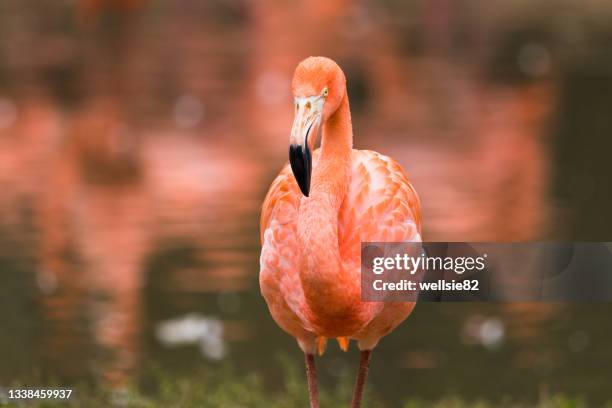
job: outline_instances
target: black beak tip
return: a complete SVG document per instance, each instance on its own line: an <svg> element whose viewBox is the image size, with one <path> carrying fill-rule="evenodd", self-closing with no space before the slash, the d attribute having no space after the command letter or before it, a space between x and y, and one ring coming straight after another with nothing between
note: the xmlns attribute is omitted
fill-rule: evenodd
<svg viewBox="0 0 612 408"><path fill-rule="evenodd" d="M307 145L290 145L289 150L289 159L293 174L300 189L304 196L308 197L309 195L311 171L312 169L312 164L310 151Z"/></svg>

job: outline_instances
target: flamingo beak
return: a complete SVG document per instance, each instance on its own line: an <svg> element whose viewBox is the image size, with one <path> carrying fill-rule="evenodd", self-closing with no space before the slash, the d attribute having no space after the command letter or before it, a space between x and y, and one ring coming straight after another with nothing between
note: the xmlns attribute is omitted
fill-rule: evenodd
<svg viewBox="0 0 612 408"><path fill-rule="evenodd" d="M310 189L310 182L312 170L312 154L320 128L322 107L323 108L324 99L319 96L313 97L295 97L296 111L290 138L289 155L289 159L292 171L299 187L304 196L308 197Z"/></svg>

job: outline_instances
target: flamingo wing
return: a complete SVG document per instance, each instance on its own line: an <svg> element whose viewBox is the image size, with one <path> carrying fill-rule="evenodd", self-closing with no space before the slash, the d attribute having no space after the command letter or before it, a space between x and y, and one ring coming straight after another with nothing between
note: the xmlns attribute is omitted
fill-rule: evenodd
<svg viewBox="0 0 612 408"><path fill-rule="evenodd" d="M354 271L356 278L360 277L360 260L361 242L421 242L421 211L419 198L402 167L393 159L373 151L363 150L353 150L351 166L351 179L348 191L339 213L339 237L340 253L348 269ZM350 337L358 340L361 349L371 349L378 343L379 339L390 332L408 316L414 307L414 302L372 302L370 306L371 320L364 328Z"/></svg>
<svg viewBox="0 0 612 408"><path fill-rule="evenodd" d="M395 160L373 151L365 150L353 150L351 166L351 179L348 191L339 213L339 241L341 255L345 261L359 265L361 242L395 242L420 241L421 228L420 201L405 172Z"/></svg>
<svg viewBox="0 0 612 408"><path fill-rule="evenodd" d="M315 337L305 315L306 308L305 299L299 276L297 261L298 245L296 233L298 211L302 194L291 171L290 166L286 165L271 185L263 204L260 222L260 228L262 249L261 253L259 282L262 294L265 299L273 318L280 327L298 340L298 342L304 351L314 352Z"/></svg>

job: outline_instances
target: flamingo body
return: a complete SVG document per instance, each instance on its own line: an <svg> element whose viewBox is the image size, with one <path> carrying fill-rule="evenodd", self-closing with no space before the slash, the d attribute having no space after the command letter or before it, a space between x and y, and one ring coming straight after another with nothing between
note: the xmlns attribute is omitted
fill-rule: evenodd
<svg viewBox="0 0 612 408"><path fill-rule="evenodd" d="M372 348L381 337L389 333L410 314L414 306L413 302L397 303L367 302L361 306L360 292L350 294L355 303L354 313L348 316L321 318L313 313L305 298L299 274L297 227L298 214L303 197L288 164L287 164L272 184L263 205L260 225L262 245L260 279L260 287L273 318L281 328L297 339L304 352L314 352L316 337L345 337L359 341L361 349ZM339 278L348 281L344 286L348 290L359 288L360 276L360 256L361 242L393 242L420 241L421 224L419 199L401 166L392 159L373 151L353 149L351 154L350 181L348 191L338 214L338 243L347 274ZM326 243L321 243L320 251L327 251ZM318 149L314 155L315 167L319 154Z"/></svg>
<svg viewBox="0 0 612 408"><path fill-rule="evenodd" d="M372 350L381 338L390 332L410 314L414 307L414 302L363 302L361 298L361 242L412 242L421 240L421 219L419 198L400 165L392 159L373 151L352 149L353 137L345 75L335 61L322 57L310 57L300 63L295 71L292 84L295 106L295 117L290 137L289 162L272 184L263 204L260 227L262 247L260 262L260 288L273 318L281 328L294 337L305 354L311 407L318 407L314 353L322 354L327 338L337 338L342 349L346 351L350 340L357 340L361 353L361 361L353 397L352 407L360 407ZM319 134L321 139L321 148L313 152Z"/></svg>

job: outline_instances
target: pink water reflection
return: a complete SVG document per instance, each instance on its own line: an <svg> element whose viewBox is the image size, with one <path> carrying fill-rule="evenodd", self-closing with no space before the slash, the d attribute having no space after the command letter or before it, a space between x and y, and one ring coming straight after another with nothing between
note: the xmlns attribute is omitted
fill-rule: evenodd
<svg viewBox="0 0 612 408"><path fill-rule="evenodd" d="M218 17L191 3L163 6L164 18L156 21L144 1L124 2L127 12L122 14L122 2L84 1L74 38L67 36L67 53L82 46L84 59L76 82L84 94L76 106L67 107L55 100L40 82L8 99L17 113L0 132L0 223L8 225L34 247L42 308L49 327L43 342L45 356L57 370L73 376L91 368L112 383L122 383L142 363L147 312L143 306L147 261L168 242L187 242L194 248L195 266L179 266L164 280L168 290L180 294L256 291L259 205L271 180L285 162L292 109L289 86L292 69L300 59L311 54L328 54L344 62L350 80L364 82L365 96L354 98L355 147L377 150L394 157L409 171L423 202L425 239L432 240L488 240L515 241L543 239L552 232L548 194L550 162L545 132L556 100L556 85L550 78L512 86L489 83L475 74L470 63L458 64L439 55L408 56L402 50L401 40L362 5L348 1L301 2L297 7L268 1L252 3L244 23L231 26L216 24ZM448 14L437 15L430 10L424 17L432 45L448 47ZM98 15L105 6L122 16L115 36L107 39ZM230 339L239 341L253 336L249 322L226 321ZM24 202L32 210L32 222L23 214ZM430 359L416 358L417 365L428 366ZM66 362L62 357L70 353L80 357Z"/></svg>

